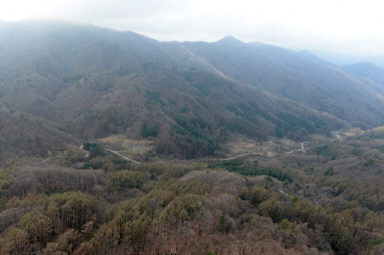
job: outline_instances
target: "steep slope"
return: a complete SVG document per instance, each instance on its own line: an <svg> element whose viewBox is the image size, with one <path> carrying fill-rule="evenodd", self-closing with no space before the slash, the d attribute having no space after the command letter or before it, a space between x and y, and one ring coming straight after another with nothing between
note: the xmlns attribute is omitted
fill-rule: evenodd
<svg viewBox="0 0 384 255"><path fill-rule="evenodd" d="M64 132L60 131L59 127L43 119L40 119L30 115L22 114L12 113L0 108L0 162L8 158L23 156L32 156L47 157L49 154L65 150L68 144L74 143L77 141Z"/></svg>
<svg viewBox="0 0 384 255"><path fill-rule="evenodd" d="M367 78L379 84L384 85L384 69L381 68L373 64L367 62L363 62L361 63L357 63L355 64L342 66L341 68L347 72L363 77Z"/></svg>
<svg viewBox="0 0 384 255"><path fill-rule="evenodd" d="M366 128L383 122L383 101L377 93L383 94L384 90L378 86L367 84L336 67L326 63L307 52L297 52L259 43L244 43L232 37L228 37L214 43L206 43L200 42L184 43L185 47L206 60L228 76L240 81L268 91L282 97L290 99L322 112L326 112L360 127Z"/></svg>
<svg viewBox="0 0 384 255"><path fill-rule="evenodd" d="M89 26L63 23L19 22L0 24L0 64L1 80L0 87L1 95L0 102L17 111L24 112L64 125L67 132L83 139L91 139L115 133L122 133L134 138L152 136L157 142L158 152L193 157L212 154L229 134L238 133L261 139L275 135L299 139L311 133L328 133L332 130L347 126L347 123L327 113L322 113L303 105L266 92L238 81L225 70L221 70L213 63L194 53L182 43L163 43L129 32L121 32Z"/></svg>

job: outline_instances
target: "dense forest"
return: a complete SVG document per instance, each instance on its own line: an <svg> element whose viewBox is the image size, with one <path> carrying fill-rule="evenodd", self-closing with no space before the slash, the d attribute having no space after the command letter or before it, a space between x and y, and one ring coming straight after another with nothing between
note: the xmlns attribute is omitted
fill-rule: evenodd
<svg viewBox="0 0 384 255"><path fill-rule="evenodd" d="M332 140L315 143L304 152L282 153L275 157L249 156L225 160L207 159L203 161L159 159L151 158L151 151L140 164L121 159L103 149L104 144L86 143L83 147L89 154L75 148L67 151L62 157L50 159L48 163L35 162L33 167L29 159L9 160L2 164L0 179L0 240L1 254L382 254L384 245L384 191L381 185L384 150L378 152L377 148L384 148L384 140L370 138L371 131L345 140ZM358 178L348 178L349 171L344 162L352 160L355 167L360 166ZM346 150L359 147L360 151ZM369 181L372 176L377 182ZM363 172L366 177L360 178Z"/></svg>
<svg viewBox="0 0 384 255"><path fill-rule="evenodd" d="M271 254L308 255L384 255L384 87L381 83L384 71L375 66L363 64L340 67L326 62L307 52L299 52L259 43L244 43L231 36L215 42L160 42L132 32L122 32L92 26L53 22L0 22L0 254L45 254L220 255Z"/></svg>
<svg viewBox="0 0 384 255"><path fill-rule="evenodd" d="M42 156L50 151L60 151L67 145L101 138L116 134L122 134L132 139L148 139L154 141L157 153L163 155L173 155L179 158L193 158L216 155L231 136L245 136L251 139L267 140L271 137L287 138L298 141L303 140L314 134L330 135L333 131L344 128L357 127L365 129L373 128L384 124L384 88L377 81L365 78L323 61L307 52L298 52L260 43L244 43L231 36L213 43L197 42L160 42L133 32L121 32L88 25L78 25L62 22L20 22L0 23L0 120L0 158L32 154Z"/></svg>

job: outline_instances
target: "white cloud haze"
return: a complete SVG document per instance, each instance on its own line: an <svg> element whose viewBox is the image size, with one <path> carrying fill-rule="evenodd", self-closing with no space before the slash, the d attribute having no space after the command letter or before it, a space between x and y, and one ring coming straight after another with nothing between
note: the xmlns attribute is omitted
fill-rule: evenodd
<svg viewBox="0 0 384 255"><path fill-rule="evenodd" d="M382 13L384 2L376 0L359 1L355 0L325 0L321 1L307 0L269 0L265 1L249 0L135 0L0 0L0 20L47 19L55 19L86 23L122 30L131 30L161 40L200 40L213 41L228 35L233 35L244 41L258 41L275 44L287 47L313 49L346 53L384 54L384 31L382 27L384 20Z"/></svg>

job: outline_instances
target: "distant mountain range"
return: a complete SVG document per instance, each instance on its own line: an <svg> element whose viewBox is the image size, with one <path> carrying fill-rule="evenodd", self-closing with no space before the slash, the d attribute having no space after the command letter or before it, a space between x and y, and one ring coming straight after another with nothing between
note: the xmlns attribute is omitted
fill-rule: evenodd
<svg viewBox="0 0 384 255"><path fill-rule="evenodd" d="M352 65L358 63L370 63L375 65L381 68L384 68L384 55L377 55L355 54L338 53L323 51L315 50L311 50L311 53L330 63L332 63L339 66L348 65Z"/></svg>
<svg viewBox="0 0 384 255"><path fill-rule="evenodd" d="M132 138L155 140L157 152L190 158L214 154L224 141L234 135L242 135L261 140L273 136L284 137L300 140L311 134L328 134L333 130L353 126L369 128L384 124L384 99L383 74L379 68L355 66L338 67L322 60L306 51L298 52L259 43L244 43L230 36L213 43L199 42L159 42L132 32L121 32L92 26L55 22L16 22L12 23L0 23L0 117L9 120L0 122L0 152L3 156L36 154L27 148L28 142L42 149L37 154L58 150L67 144L83 141L120 133ZM10 131L22 126L19 137ZM24 136L32 130L33 137Z"/></svg>
<svg viewBox="0 0 384 255"><path fill-rule="evenodd" d="M360 63L342 66L341 68L346 71L354 74L360 76L360 77L369 79L375 82L384 86L384 69L370 63L364 62Z"/></svg>

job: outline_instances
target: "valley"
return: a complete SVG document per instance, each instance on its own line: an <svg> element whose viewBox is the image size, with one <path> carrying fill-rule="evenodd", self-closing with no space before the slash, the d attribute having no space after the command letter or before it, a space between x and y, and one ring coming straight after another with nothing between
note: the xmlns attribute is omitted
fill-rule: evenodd
<svg viewBox="0 0 384 255"><path fill-rule="evenodd" d="M75 25L70 22L0 22L0 254L56 254L211 255L276 254L309 255L384 254L384 87L381 68L364 64L339 66L326 62L306 51L295 51L260 43L246 43L229 36L215 42L162 42L131 32L124 32L88 25Z"/></svg>
<svg viewBox="0 0 384 255"><path fill-rule="evenodd" d="M3 252L32 253L32 249L42 249L43 254L56 250L68 250L72 253L82 252L95 254L129 252L136 254L168 254L172 249L179 254L205 253L209 251L219 254L242 254L256 250L270 255L278 251L284 254L340 254L346 252L353 254L381 254L381 247L377 240L382 240L381 232L384 227L381 212L384 201L382 190L384 157L382 132L380 128L367 131L347 130L332 137L315 137L301 150L302 143L284 139L273 139L267 142L254 141L237 138L225 146L228 150L225 157L210 157L186 160L169 157L159 157L148 149L144 154L136 153L133 157L139 164L116 151L134 145L148 143L144 141L127 140L122 137L108 137L78 148L74 147L61 155L53 156L43 163L37 158L23 158L3 163L1 175L2 209L0 216L1 227L6 235L2 241ZM58 203L64 202L62 210L72 210L81 205L82 211L64 211L57 215L44 208L44 204ZM18 246L18 242L31 242L23 239L22 235L36 236L38 242L33 246ZM96 224L89 230L92 234L90 239L84 243L86 224ZM5 230L15 222L28 220L27 225L18 225L9 232ZM37 227L42 223L55 232L54 236ZM105 231L118 231L110 236ZM61 233L59 226L69 230ZM12 237L13 231L19 231L16 237ZM58 222L51 226L51 218ZM113 148L115 153L107 153ZM226 240L224 244L217 240ZM29 230L34 225L36 230ZM241 245L235 243L243 240ZM200 243L195 245L191 240Z"/></svg>

